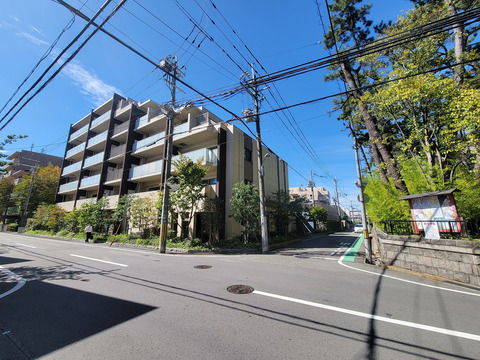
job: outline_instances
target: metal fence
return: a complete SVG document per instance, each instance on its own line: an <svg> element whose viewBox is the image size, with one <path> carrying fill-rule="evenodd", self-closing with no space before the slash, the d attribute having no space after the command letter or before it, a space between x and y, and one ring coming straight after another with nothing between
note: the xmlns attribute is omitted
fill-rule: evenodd
<svg viewBox="0 0 480 360"><path fill-rule="evenodd" d="M431 220L427 222L433 222L437 223L440 235L443 238L477 237L480 237L480 221L467 221L461 220L457 221L439 220ZM417 235L424 236L423 224L427 221L416 221L412 220L408 221L400 220L390 220L388 221L383 221L376 224L379 228L388 234L395 235Z"/></svg>

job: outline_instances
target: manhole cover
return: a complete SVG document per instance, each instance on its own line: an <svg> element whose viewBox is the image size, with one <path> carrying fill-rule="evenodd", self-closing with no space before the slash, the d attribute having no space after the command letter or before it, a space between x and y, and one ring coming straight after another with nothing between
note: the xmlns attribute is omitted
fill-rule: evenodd
<svg viewBox="0 0 480 360"><path fill-rule="evenodd" d="M232 285L227 288L227 291L236 294L248 294L253 292L254 290L254 288L250 286L244 285Z"/></svg>
<svg viewBox="0 0 480 360"><path fill-rule="evenodd" d="M208 265L198 265L193 267L196 269L209 269L213 267L209 265Z"/></svg>

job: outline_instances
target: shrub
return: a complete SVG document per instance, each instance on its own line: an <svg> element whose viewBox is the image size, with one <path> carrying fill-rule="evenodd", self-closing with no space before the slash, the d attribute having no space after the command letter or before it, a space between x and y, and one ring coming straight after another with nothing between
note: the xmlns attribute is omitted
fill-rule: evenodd
<svg viewBox="0 0 480 360"><path fill-rule="evenodd" d="M7 231L14 232L18 231L18 224L16 223L11 223L7 225Z"/></svg>

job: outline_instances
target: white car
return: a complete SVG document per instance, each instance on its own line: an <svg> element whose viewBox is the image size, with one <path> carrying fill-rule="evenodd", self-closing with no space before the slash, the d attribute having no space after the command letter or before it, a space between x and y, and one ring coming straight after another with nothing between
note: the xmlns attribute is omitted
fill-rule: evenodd
<svg viewBox="0 0 480 360"><path fill-rule="evenodd" d="M365 230L364 229L362 224L356 224L354 227L354 232L357 233L361 233Z"/></svg>

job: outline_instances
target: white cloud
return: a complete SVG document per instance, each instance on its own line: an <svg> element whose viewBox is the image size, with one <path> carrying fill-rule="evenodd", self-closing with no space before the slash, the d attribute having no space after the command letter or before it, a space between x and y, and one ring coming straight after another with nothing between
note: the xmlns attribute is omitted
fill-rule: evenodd
<svg viewBox="0 0 480 360"><path fill-rule="evenodd" d="M97 75L88 71L82 67L79 63L73 60L64 67L61 73L71 79L75 85L80 87L81 93L87 96L89 100L96 106L99 106L112 97L113 93L121 93L118 89L113 86L106 83L97 77ZM49 43L25 32L21 32L16 35L25 38L37 46L50 46ZM54 49L51 54L51 58L55 58L60 54L58 50ZM64 54L59 62L63 63L68 56L68 55Z"/></svg>
<svg viewBox="0 0 480 360"><path fill-rule="evenodd" d="M32 25L30 26L32 29L33 30L45 38L46 38L46 35L40 30Z"/></svg>
<svg viewBox="0 0 480 360"><path fill-rule="evenodd" d="M20 32L15 34L19 37L22 37L28 40L34 44L37 45L47 46L51 45L49 43L34 36L25 32Z"/></svg>
<svg viewBox="0 0 480 360"><path fill-rule="evenodd" d="M76 63L69 63L62 71L63 74L73 80L74 84L81 88L81 93L88 96L90 101L97 106L100 105L112 97L113 93L120 93L120 91L113 86L106 83L97 77L97 75L89 72L80 65Z"/></svg>

